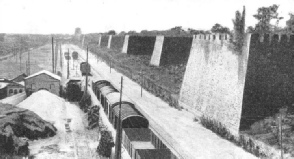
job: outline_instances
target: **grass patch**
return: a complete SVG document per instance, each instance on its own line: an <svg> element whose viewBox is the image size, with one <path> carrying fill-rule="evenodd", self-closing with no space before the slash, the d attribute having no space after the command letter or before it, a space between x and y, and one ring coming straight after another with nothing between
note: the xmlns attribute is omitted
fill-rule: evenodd
<svg viewBox="0 0 294 159"><path fill-rule="evenodd" d="M128 77L134 81L142 85L142 87L146 89L150 92L159 97L167 102L172 106L179 108L177 102L185 70L186 65L183 64L163 66L157 67L149 65L151 57L151 55L134 55L124 54L117 51L105 48L98 48L94 46L89 46L91 52L95 53L100 58L104 60L110 66Z"/></svg>
<svg viewBox="0 0 294 159"><path fill-rule="evenodd" d="M204 116L203 115L200 119L201 124L208 129L209 129L215 133L219 136L229 141L242 148L246 151L256 156L257 157L264 158L268 158L271 156L268 156L265 152L261 150L260 146L251 138L245 136L241 134L238 136L234 136L223 124L218 121L214 120Z"/></svg>

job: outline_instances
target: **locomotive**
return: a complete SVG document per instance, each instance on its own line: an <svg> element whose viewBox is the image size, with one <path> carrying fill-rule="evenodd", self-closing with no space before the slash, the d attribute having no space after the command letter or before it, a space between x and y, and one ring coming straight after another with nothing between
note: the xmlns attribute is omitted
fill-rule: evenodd
<svg viewBox="0 0 294 159"><path fill-rule="evenodd" d="M87 65L87 62L84 62L80 63L80 70L83 76L87 75L91 75L91 67L88 63Z"/></svg>

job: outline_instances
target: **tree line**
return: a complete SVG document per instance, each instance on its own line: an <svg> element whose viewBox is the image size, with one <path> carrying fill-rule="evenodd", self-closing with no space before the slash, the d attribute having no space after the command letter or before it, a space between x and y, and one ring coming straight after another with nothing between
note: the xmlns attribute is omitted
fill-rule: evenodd
<svg viewBox="0 0 294 159"><path fill-rule="evenodd" d="M248 33L253 33L257 32L260 33L283 32L294 32L294 13L289 13L290 18L287 22L285 27L280 27L279 24L280 20L284 19L284 17L279 16L278 10L280 5L274 4L267 7L262 7L258 8L257 13L252 16L259 22L254 26L250 26L245 29L245 6L243 9L243 15L238 11L236 11L235 19L233 19L234 28L231 31L229 28L218 23L214 24L210 30L199 30L191 28L185 29L181 26L176 26L172 28L165 30L160 31L156 30L149 31L147 30L142 30L141 32L137 32L132 30L128 32L121 31L123 32L118 33L114 30L110 30L101 34L110 35L126 35L124 34L133 35L138 35L153 36L157 35L174 36L186 36L198 34L222 33L230 34L234 34L239 31L235 31L239 29L240 34L240 29ZM275 24L271 24L274 20Z"/></svg>

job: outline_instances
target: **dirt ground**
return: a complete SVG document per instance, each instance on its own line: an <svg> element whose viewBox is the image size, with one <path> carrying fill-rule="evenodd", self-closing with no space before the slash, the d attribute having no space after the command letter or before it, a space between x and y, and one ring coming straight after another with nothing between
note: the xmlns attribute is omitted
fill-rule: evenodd
<svg viewBox="0 0 294 159"><path fill-rule="evenodd" d="M97 129L89 130L87 128L88 124L87 119L87 115L82 111L80 109L77 103L71 103L51 93L44 90L41 90L33 94L24 101L17 105L19 107L28 109L33 111L45 120L51 122L57 129L57 134L50 138L32 141L29 142L29 146L30 154L33 158L40 159L94 159L98 158L97 153L95 152L98 145L98 140L99 134Z"/></svg>

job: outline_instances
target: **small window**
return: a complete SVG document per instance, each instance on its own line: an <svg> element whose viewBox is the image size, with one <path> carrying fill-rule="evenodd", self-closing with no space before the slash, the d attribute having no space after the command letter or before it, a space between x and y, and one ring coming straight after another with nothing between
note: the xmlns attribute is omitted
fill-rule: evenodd
<svg viewBox="0 0 294 159"><path fill-rule="evenodd" d="M50 89L54 89L54 87L55 89L54 84L50 84Z"/></svg>
<svg viewBox="0 0 294 159"><path fill-rule="evenodd" d="M16 88L14 91L14 94L17 94L18 92Z"/></svg>
<svg viewBox="0 0 294 159"><path fill-rule="evenodd" d="M12 94L13 92L13 90L11 88L9 91L9 94Z"/></svg>
<svg viewBox="0 0 294 159"><path fill-rule="evenodd" d="M24 91L21 89L20 88L19 93L22 93Z"/></svg>

